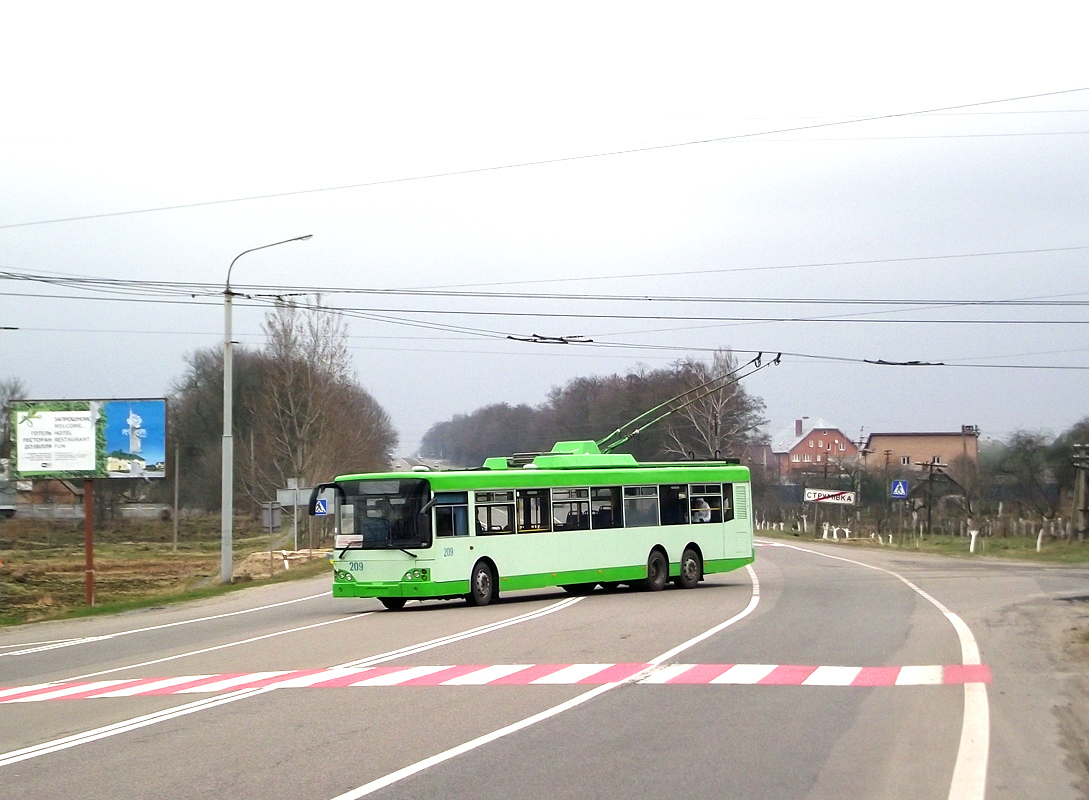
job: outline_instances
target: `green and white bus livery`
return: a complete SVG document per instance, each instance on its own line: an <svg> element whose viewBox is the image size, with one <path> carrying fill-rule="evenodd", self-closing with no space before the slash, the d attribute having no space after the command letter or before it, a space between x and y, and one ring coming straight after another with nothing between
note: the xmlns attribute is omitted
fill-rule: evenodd
<svg viewBox="0 0 1089 800"><path fill-rule="evenodd" d="M394 472L346 475L315 488L309 501L312 515L319 497L331 494L334 521L333 594L337 597L375 597L390 609L401 609L408 599L465 598L474 605L486 605L503 591L559 586L576 595L625 583L659 591L671 577L679 587L694 588L704 575L737 569L754 561L749 469L726 461L638 463L630 454L602 453L593 441L558 442L550 453L487 459L482 468L470 470Z"/></svg>

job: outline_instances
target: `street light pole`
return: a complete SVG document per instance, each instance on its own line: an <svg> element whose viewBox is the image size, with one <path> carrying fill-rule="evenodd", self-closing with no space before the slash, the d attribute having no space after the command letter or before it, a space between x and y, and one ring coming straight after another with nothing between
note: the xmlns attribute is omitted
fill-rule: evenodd
<svg viewBox="0 0 1089 800"><path fill-rule="evenodd" d="M224 363L222 459L221 490L221 583L230 583L233 569L233 439L232 433L233 418L232 300L234 295L230 286L231 270L239 258L248 253L292 242L308 240L313 236L309 234L243 251L231 261L227 274L224 296Z"/></svg>

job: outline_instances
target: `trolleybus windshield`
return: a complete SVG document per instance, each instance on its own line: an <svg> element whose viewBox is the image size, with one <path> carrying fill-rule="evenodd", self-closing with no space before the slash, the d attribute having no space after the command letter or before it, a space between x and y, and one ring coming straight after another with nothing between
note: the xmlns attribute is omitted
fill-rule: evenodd
<svg viewBox="0 0 1089 800"><path fill-rule="evenodd" d="M382 549L421 548L430 546L431 540L430 516L421 513L429 497L430 489L427 480L395 480L365 481L340 482L345 494L340 503L340 532L336 547L356 549Z"/></svg>

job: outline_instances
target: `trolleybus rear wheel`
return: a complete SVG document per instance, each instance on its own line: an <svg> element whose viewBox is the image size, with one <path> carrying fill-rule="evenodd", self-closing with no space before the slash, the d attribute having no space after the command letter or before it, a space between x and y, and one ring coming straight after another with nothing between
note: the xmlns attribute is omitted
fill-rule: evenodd
<svg viewBox="0 0 1089 800"><path fill-rule="evenodd" d="M389 610L402 610L406 603L406 599L399 597L385 597L379 599L382 605Z"/></svg>
<svg viewBox="0 0 1089 800"><path fill-rule="evenodd" d="M485 561L478 561L472 571L470 581L470 592L467 598L470 604L476 606L485 606L493 599L494 587L494 579L491 568Z"/></svg>
<svg viewBox="0 0 1089 800"><path fill-rule="evenodd" d="M660 591L667 584L669 568L667 559L660 550L655 550L650 553L647 566L647 577L643 584L644 588L650 591Z"/></svg>
<svg viewBox="0 0 1089 800"><path fill-rule="evenodd" d="M690 589L694 588L698 585L702 571L701 559L696 551L690 548L686 548L682 556L680 566L680 574L676 581L678 586L685 589Z"/></svg>

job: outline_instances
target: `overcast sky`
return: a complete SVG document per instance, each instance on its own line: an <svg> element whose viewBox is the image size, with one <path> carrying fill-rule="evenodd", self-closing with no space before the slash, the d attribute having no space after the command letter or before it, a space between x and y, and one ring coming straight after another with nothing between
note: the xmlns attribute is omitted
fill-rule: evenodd
<svg viewBox="0 0 1089 800"><path fill-rule="evenodd" d="M845 431L950 430L976 423L991 438L1022 428L1060 432L1089 412L1089 90L1089 74L1089 7L1075 2L858 4L319 3L272 13L252 4L4 3L0 35L3 123L0 127L0 271L104 277L134 281L130 295L0 279L0 328L1 374L23 379L32 398L160 397L183 372L186 352L222 344L222 297L211 293L188 304L147 303L140 280L224 283L228 265L243 250L307 233L314 239L249 254L235 264L232 285L310 287L329 305L383 311L387 320L349 319L357 378L392 415L407 455L434 422L495 402L536 404L572 377L660 366L719 347L793 354L747 383L766 402L772 433L802 416L831 420ZM338 295L336 290L468 286L488 291L733 299L826 299L836 304ZM1031 298L1084 305L918 307L841 301L993 301ZM263 306L241 302L235 313L236 341L259 346ZM505 335L589 336L591 345L530 344L506 340ZM857 363L857 359L977 365L897 367ZM547 160L554 163L426 177ZM466 332L414 327L421 320Z"/></svg>

